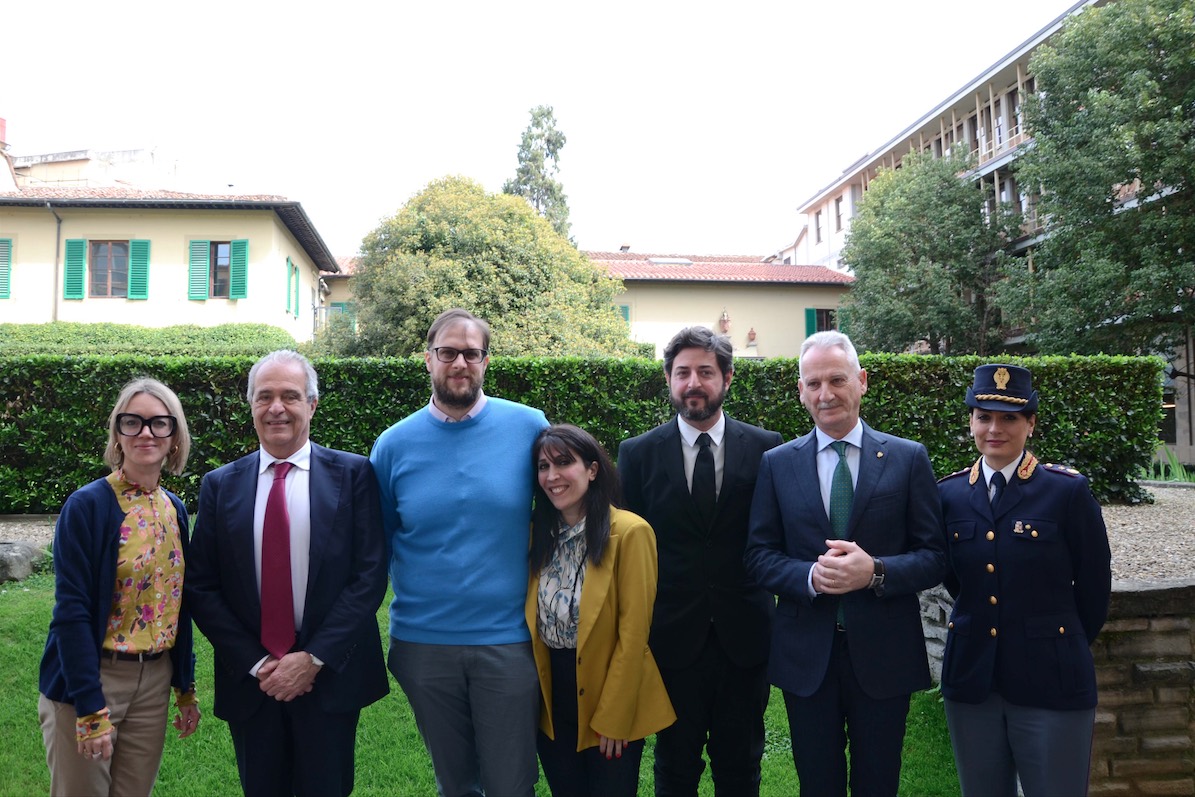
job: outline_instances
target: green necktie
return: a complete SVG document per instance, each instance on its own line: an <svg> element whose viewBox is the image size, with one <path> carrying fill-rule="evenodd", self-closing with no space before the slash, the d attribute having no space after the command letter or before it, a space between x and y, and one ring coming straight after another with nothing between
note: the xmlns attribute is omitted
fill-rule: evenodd
<svg viewBox="0 0 1195 797"><path fill-rule="evenodd" d="M854 488L850 471L846 456L846 449L848 445L845 441L835 441L830 444L838 455L839 459L833 474L831 486L829 516L834 536L839 539L847 538L847 527L852 505Z"/></svg>

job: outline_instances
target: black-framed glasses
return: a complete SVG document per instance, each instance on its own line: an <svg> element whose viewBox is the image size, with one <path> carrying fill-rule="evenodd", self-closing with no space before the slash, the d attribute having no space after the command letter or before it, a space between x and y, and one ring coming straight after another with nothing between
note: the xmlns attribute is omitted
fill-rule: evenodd
<svg viewBox="0 0 1195 797"><path fill-rule="evenodd" d="M458 357L463 355L466 363L473 364L480 363L488 353L487 349L470 348L468 349L459 349L451 347L436 347L432 349L440 363L454 363Z"/></svg>
<svg viewBox="0 0 1195 797"><path fill-rule="evenodd" d="M144 428L149 427L151 435L156 438L165 438L173 435L177 426L176 417L169 415L162 415L145 418L135 413L121 413L116 416L116 427L119 433L124 436L138 436Z"/></svg>

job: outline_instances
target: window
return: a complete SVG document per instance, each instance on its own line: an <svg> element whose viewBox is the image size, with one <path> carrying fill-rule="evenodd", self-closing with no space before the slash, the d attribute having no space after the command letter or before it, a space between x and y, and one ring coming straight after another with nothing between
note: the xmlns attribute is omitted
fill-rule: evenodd
<svg viewBox="0 0 1195 797"><path fill-rule="evenodd" d="M6 238L0 238L0 299L10 299L11 270L12 252L12 239Z"/></svg>
<svg viewBox="0 0 1195 797"><path fill-rule="evenodd" d="M150 242L146 240L111 240L91 241L84 239L68 239L66 243L64 266L63 298L81 300L86 296L109 298L147 299L150 253Z"/></svg>
<svg viewBox="0 0 1195 797"><path fill-rule="evenodd" d="M836 231L841 232L843 228L843 197L836 198L834 204L836 220Z"/></svg>
<svg viewBox="0 0 1195 797"><path fill-rule="evenodd" d="M833 330L837 328L836 317L836 311L829 309L806 308L805 312L806 326L806 336L822 331Z"/></svg>
<svg viewBox="0 0 1195 797"><path fill-rule="evenodd" d="M239 299L247 298L248 240L219 241L201 240L190 240L189 247L188 299L200 301L212 298Z"/></svg>
<svg viewBox="0 0 1195 797"><path fill-rule="evenodd" d="M822 243L822 211L815 212L814 220L815 232L815 243Z"/></svg>
<svg viewBox="0 0 1195 797"><path fill-rule="evenodd" d="M287 313L292 313L296 319L299 315L299 270L297 265L293 263L290 257L287 257L286 264L287 273L286 308Z"/></svg>
<svg viewBox="0 0 1195 797"><path fill-rule="evenodd" d="M629 323L630 308L629 305L621 304L616 307L619 313L624 322Z"/></svg>
<svg viewBox="0 0 1195 797"><path fill-rule="evenodd" d="M90 246L89 295L93 297L123 297L127 296L128 278L128 243L124 241L91 241Z"/></svg>

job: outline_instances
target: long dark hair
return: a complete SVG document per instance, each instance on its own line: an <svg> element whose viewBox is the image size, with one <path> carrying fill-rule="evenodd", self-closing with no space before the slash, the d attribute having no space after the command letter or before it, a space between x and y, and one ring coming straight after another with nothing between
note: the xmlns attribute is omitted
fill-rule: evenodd
<svg viewBox="0 0 1195 797"><path fill-rule="evenodd" d="M592 563L599 564L609 537L611 506L618 506L620 499L620 489L616 471L607 453L598 441L587 432L573 425L556 424L542 430L534 441L531 453L534 473L538 473L538 462L542 452L550 457L563 456L570 462L579 459L588 467L597 462L597 472L584 498L586 524L585 535L588 557ZM561 515L542 488L536 475L534 487L534 501L529 562L536 573L550 562L556 543L556 536L561 524Z"/></svg>

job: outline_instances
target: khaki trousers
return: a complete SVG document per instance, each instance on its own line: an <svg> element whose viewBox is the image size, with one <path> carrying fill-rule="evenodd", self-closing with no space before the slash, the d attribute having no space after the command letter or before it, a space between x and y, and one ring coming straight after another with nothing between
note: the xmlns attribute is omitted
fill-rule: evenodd
<svg viewBox="0 0 1195 797"><path fill-rule="evenodd" d="M171 690L172 660L168 654L149 662L112 661L110 657L101 657L100 678L113 726L113 756L108 761L85 758L77 752L75 725L77 716L74 705L53 701L39 694L39 715L51 778L50 797L149 797L155 783L163 752Z"/></svg>

